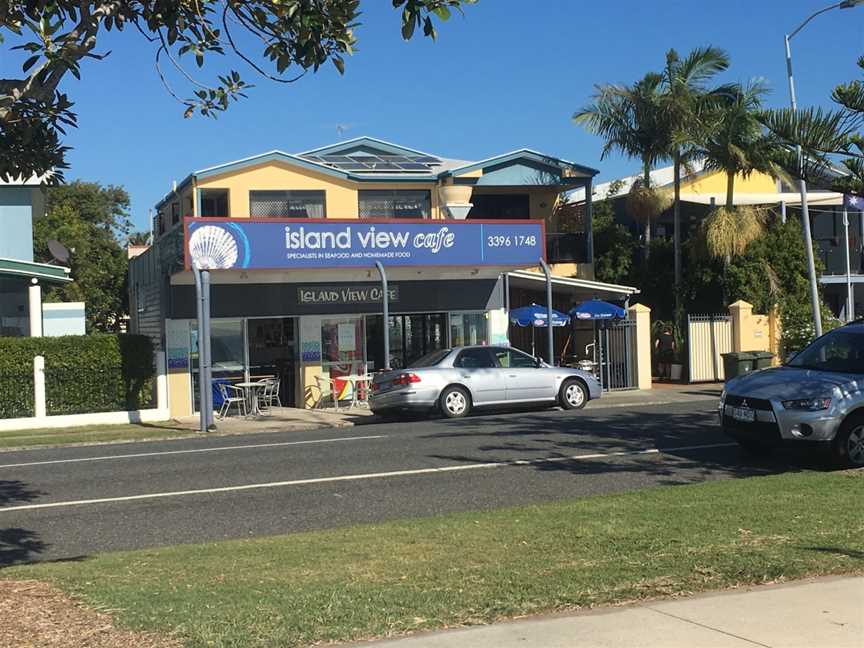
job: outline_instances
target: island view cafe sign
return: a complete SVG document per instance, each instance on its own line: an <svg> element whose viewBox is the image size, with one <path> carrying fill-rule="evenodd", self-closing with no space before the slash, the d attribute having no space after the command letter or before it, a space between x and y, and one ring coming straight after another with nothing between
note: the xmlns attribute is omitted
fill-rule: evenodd
<svg viewBox="0 0 864 648"><path fill-rule="evenodd" d="M545 230L543 220L471 221L413 221L376 220L244 219L196 218L186 220L185 265L203 270L368 267L379 261L386 266L495 266L526 267L538 264L539 259L545 258Z"/></svg>

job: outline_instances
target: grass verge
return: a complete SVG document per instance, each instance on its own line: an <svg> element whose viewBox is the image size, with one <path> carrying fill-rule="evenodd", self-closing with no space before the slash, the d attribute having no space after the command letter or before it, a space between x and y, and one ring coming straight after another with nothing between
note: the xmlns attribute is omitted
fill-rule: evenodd
<svg viewBox="0 0 864 648"><path fill-rule="evenodd" d="M101 425L81 427L8 431L0 431L0 449L25 447L118 441L130 441L167 438L192 434L191 430L180 427L170 421L162 422L113 425Z"/></svg>
<svg viewBox="0 0 864 648"><path fill-rule="evenodd" d="M705 590L830 574L864 572L864 518L860 507L864 472L800 473L662 488L527 507L362 526L260 539L110 554L83 561L8 568L6 577L49 580L100 609L109 609L126 628L176 634L189 646L302 646L317 642L363 639L563 609L693 593Z"/></svg>

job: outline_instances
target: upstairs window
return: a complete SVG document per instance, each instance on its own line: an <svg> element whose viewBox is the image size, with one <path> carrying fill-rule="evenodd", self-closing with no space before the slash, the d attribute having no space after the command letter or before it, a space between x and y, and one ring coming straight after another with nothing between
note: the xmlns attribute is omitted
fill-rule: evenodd
<svg viewBox="0 0 864 648"><path fill-rule="evenodd" d="M359 198L359 218L401 218L416 219L431 218L431 195L429 191L421 190L362 190L358 192Z"/></svg>
<svg viewBox="0 0 864 648"><path fill-rule="evenodd" d="M200 212L200 216L205 217L216 217L227 218L229 215L229 195L227 189L203 189L200 193L201 199Z"/></svg>
<svg viewBox="0 0 864 648"><path fill-rule="evenodd" d="M288 191L284 190L272 191L250 191L250 217L316 218L325 218L325 191Z"/></svg>
<svg viewBox="0 0 864 648"><path fill-rule="evenodd" d="M171 221L172 225L179 223L180 219L180 205L177 201L171 204Z"/></svg>

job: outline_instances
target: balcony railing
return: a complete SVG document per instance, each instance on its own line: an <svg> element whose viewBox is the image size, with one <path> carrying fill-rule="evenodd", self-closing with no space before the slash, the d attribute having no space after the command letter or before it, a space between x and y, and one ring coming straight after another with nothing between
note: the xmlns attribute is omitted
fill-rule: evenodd
<svg viewBox="0 0 864 648"><path fill-rule="evenodd" d="M546 238L546 254L548 263L589 263L588 253L587 236L583 233L547 233Z"/></svg>

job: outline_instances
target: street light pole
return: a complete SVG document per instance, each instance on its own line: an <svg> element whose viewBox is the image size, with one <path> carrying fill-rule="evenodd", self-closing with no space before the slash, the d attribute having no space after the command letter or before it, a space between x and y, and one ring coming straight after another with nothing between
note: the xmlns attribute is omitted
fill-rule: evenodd
<svg viewBox="0 0 864 648"><path fill-rule="evenodd" d="M815 334L819 338L822 334L821 314L813 248L811 227L807 197L807 189L806 182L803 177L803 151L799 143L796 148L800 195L803 233L805 245L810 292L811 307ZM785 37L786 62L791 106L793 112L797 111L797 106L792 68L790 40L794 33Z"/></svg>
<svg viewBox="0 0 864 648"><path fill-rule="evenodd" d="M799 186L802 216L802 223L808 268L811 304L815 334L818 338L822 333L821 313L813 249L811 228L807 198L807 190L806 183L803 178L804 162L802 147L798 145L796 149L799 178ZM784 36L786 63L791 107L793 112L797 111L797 106L792 68L790 41L796 35L816 16L836 8L852 8L864 2L864 0L843 0L813 13L791 32Z"/></svg>

